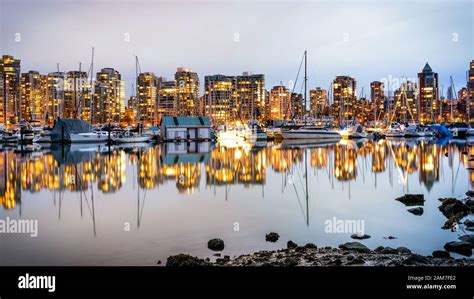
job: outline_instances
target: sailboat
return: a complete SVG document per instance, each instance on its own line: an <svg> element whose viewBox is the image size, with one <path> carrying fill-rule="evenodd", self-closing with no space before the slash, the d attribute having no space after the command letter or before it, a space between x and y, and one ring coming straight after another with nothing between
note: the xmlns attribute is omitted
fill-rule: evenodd
<svg viewBox="0 0 474 299"><path fill-rule="evenodd" d="M332 129L327 126L321 127L322 126L306 125L300 126L295 126L288 128L282 129L281 134L283 139L333 139L337 140L341 138L340 133ZM305 109L306 111L307 93L307 50L304 53L304 64L305 68L304 87L304 101Z"/></svg>

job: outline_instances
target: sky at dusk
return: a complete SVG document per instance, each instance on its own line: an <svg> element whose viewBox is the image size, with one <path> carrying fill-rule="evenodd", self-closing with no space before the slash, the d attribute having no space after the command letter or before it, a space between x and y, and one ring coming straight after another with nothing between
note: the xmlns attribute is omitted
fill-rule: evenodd
<svg viewBox="0 0 474 299"><path fill-rule="evenodd" d="M45 0L0 0L0 54L9 54L21 59L22 71L37 70L43 73L54 71L59 61L61 71L78 70L80 61L85 72L89 69L91 58L91 46L95 47L94 69L113 67L122 73L129 97L135 76L135 54L139 57L141 69L172 79L178 66L190 67L199 74L202 89L205 75L219 74L236 75L246 71L265 74L267 90L281 82L286 85L295 78L304 50L308 50L308 88L319 86L327 89L336 75L348 75L356 77L359 95L363 86L365 94L370 95L369 81L400 77L415 78L427 61L440 76L440 87L447 88L452 74L457 89L464 85L469 62L474 59L474 0L431 1L427 0L403 1L245 1L161 1L143 0L139 1Z"/></svg>

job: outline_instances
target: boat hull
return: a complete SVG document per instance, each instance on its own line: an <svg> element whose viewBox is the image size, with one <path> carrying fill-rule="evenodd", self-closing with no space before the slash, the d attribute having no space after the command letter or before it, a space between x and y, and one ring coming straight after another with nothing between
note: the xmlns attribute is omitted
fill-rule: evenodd
<svg viewBox="0 0 474 299"><path fill-rule="evenodd" d="M281 132L281 134L283 139L340 139L341 135L337 132L330 131L326 130L285 130Z"/></svg>

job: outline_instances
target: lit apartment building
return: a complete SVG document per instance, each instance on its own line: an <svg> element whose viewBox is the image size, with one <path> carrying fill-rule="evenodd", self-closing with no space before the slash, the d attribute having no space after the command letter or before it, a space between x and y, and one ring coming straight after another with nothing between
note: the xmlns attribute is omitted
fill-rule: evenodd
<svg viewBox="0 0 474 299"><path fill-rule="evenodd" d="M358 123L363 124L368 121L370 116L372 116L372 109L371 104L367 98L363 97L355 100L353 104L353 110L355 122Z"/></svg>
<svg viewBox="0 0 474 299"><path fill-rule="evenodd" d="M147 72L145 73L140 73L137 80L138 93L137 91L138 105L137 118L139 117L141 122L148 124L157 124L157 101L159 82L159 78L153 73Z"/></svg>
<svg viewBox="0 0 474 299"><path fill-rule="evenodd" d="M333 83L333 94L332 115L334 118L340 124L348 120L352 120L354 112L353 109L353 104L356 97L356 80L348 76L337 76Z"/></svg>
<svg viewBox="0 0 474 299"><path fill-rule="evenodd" d="M291 96L290 118L302 118L306 112L304 99L302 94L296 93L292 93Z"/></svg>
<svg viewBox="0 0 474 299"><path fill-rule="evenodd" d="M214 125L224 124L233 122L234 118L233 109L233 85L234 77L222 75L213 75L211 76L205 76L204 93L205 91L204 100L204 114L209 117Z"/></svg>
<svg viewBox="0 0 474 299"><path fill-rule="evenodd" d="M474 114L474 61L473 59L470 63L470 68L468 72L468 78L467 87L469 95L468 100L466 106L466 121L471 121Z"/></svg>
<svg viewBox="0 0 474 299"><path fill-rule="evenodd" d="M177 104L176 100L177 94L177 89L175 81L167 81L166 78L160 77L159 82L158 98L157 102L158 112L158 120L160 121L162 116L177 116Z"/></svg>
<svg viewBox="0 0 474 299"><path fill-rule="evenodd" d="M105 68L96 74L96 81L94 91L94 96L92 110L92 124L114 122L120 122L125 112L125 84L121 77L120 73L112 68Z"/></svg>
<svg viewBox="0 0 474 299"><path fill-rule="evenodd" d="M176 91L176 97L177 109L180 115L185 116L190 116L197 115L196 103L200 97L199 92L199 79L198 74L191 69L187 68L179 67L175 73Z"/></svg>
<svg viewBox="0 0 474 299"><path fill-rule="evenodd" d="M248 72L245 72L241 75L234 78L234 107L236 115L236 119L245 122L252 120L263 120L265 116L265 99L266 95L265 84L265 78L263 74L252 74Z"/></svg>
<svg viewBox="0 0 474 299"><path fill-rule="evenodd" d="M70 71L65 73L65 77L63 89L64 91L64 99L62 107L62 118L79 118L85 116L90 119L89 115L90 105L90 85L87 79L87 73L80 71Z"/></svg>
<svg viewBox="0 0 474 299"><path fill-rule="evenodd" d="M327 90L318 87L313 90L310 90L309 94L310 96L310 115L315 118L319 119L323 116L325 116L329 113L328 106L329 108L328 95Z"/></svg>
<svg viewBox="0 0 474 299"><path fill-rule="evenodd" d="M384 100L385 98L384 89L385 87L383 82L378 81L374 81L370 83L371 91L372 116L370 119L376 121L384 118L385 114Z"/></svg>
<svg viewBox="0 0 474 299"><path fill-rule="evenodd" d="M61 72L52 72L47 75L47 84L46 97L47 99L45 107L45 121L49 124L53 124L54 120L59 118L63 118L63 106L65 94L64 92L65 82L65 73Z"/></svg>
<svg viewBox="0 0 474 299"><path fill-rule="evenodd" d="M281 86L274 86L271 90L268 97L267 108L267 119L274 120L286 120L291 118L291 91L284 86L280 85Z"/></svg>
<svg viewBox="0 0 474 299"><path fill-rule="evenodd" d="M418 73L419 85L419 92L418 111L420 111L418 119L421 123L425 123L441 121L438 119L439 113L439 104L438 81L438 74L433 72L431 68L427 62L421 73Z"/></svg>
<svg viewBox="0 0 474 299"><path fill-rule="evenodd" d="M43 122L45 119L46 108L45 110L47 100L46 95L47 87L46 82L47 84L46 76L40 75L39 71L30 71L27 73L21 73L21 119L29 121L36 121Z"/></svg>
<svg viewBox="0 0 474 299"><path fill-rule="evenodd" d="M408 81L402 83L398 89L394 93L394 101L393 110L391 114L393 120L401 122L413 122L418 120L418 105L417 107L418 92L417 83Z"/></svg>
<svg viewBox="0 0 474 299"><path fill-rule="evenodd" d="M0 122L4 124L10 124L15 123L19 120L19 116L21 112L20 107L20 60L8 55L4 55L0 60L0 76L2 77L3 85L2 92L0 95Z"/></svg>

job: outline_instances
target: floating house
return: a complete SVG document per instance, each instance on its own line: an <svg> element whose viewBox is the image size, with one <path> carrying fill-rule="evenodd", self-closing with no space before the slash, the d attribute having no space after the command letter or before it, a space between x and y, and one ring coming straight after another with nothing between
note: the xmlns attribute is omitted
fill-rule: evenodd
<svg viewBox="0 0 474 299"><path fill-rule="evenodd" d="M180 116L176 117L170 116L164 116L161 120L160 126L161 136L163 141L202 141L211 140L211 123L208 117L202 116L188 117Z"/></svg>

